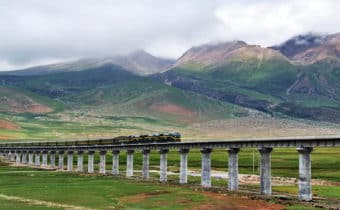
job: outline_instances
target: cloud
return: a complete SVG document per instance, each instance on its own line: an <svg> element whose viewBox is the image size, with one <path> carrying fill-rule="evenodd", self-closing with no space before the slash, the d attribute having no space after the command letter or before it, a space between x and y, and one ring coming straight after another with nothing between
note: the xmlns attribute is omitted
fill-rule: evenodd
<svg viewBox="0 0 340 210"><path fill-rule="evenodd" d="M340 18L338 13L340 6L336 0L280 0L276 1L264 0L257 1L243 0L239 1L223 0L191 0L183 1L179 0L167 1L135 0L60 0L56 1L36 0L1 0L0 5L0 70L4 70L51 62L61 61L85 57L104 57L124 53L138 49L145 49L156 55L175 58L180 56L183 52L192 46L210 42L226 41L238 39L266 46L280 43L294 35L311 31L330 33L336 32Z"/></svg>
<svg viewBox="0 0 340 210"><path fill-rule="evenodd" d="M242 4L234 3L227 5L221 7L215 11L216 16L219 18L224 26L224 31L229 34L230 38L240 39L244 39L249 42L253 43L257 43L265 46L269 46L285 40L295 35L312 31L314 32L329 33L339 32L338 25L340 18L340 14L338 13L340 6L336 0L325 0L321 1L317 0L290 0L282 1L261 1L257 3Z"/></svg>

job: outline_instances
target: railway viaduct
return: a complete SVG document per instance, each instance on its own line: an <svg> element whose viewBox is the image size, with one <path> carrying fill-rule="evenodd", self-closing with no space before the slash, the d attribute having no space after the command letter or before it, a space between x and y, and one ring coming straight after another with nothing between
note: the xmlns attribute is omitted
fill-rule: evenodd
<svg viewBox="0 0 340 210"><path fill-rule="evenodd" d="M60 146L28 146L25 143L12 145L0 145L0 155L11 161L29 165L44 166L48 166L48 154L49 156L49 165L54 168L64 169L64 154L67 153L67 171L73 171L73 159L75 152L77 155L77 171L82 172L94 173L94 153L99 150L100 158L99 173L105 173L106 159L107 150L113 153L113 158L112 175L119 175L119 155L121 151L126 151L127 157L126 176L129 177L133 176L133 156L135 151L141 151L143 155L142 178L145 180L149 179L149 155L151 150L158 150L160 154L160 182L167 182L167 153L171 150L175 150L179 151L180 159L180 169L179 184L187 183L188 169L188 155L191 149L200 149L202 155L201 170L201 186L207 188L211 187L211 152L215 149L226 149L229 155L228 168L228 190L233 191L238 191L238 154L241 149L246 148L257 148L260 154L260 193L266 195L270 196L272 192L271 181L271 152L276 148L296 148L299 155L299 175L298 179L299 193L299 199L302 201L312 201L311 172L311 153L315 147L340 147L340 138L283 138L281 139L269 139L224 141L186 142L149 143L92 145L78 146L80 145ZM86 171L83 166L83 155L87 151L88 159L88 167ZM58 155L58 165L56 165L56 155Z"/></svg>

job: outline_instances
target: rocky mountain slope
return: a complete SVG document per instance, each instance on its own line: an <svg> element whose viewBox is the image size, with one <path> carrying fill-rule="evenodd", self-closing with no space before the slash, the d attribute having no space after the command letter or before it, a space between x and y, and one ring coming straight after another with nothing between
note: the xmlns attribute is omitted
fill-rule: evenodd
<svg viewBox="0 0 340 210"><path fill-rule="evenodd" d="M278 46L272 47L272 49L276 49L285 55L294 63L298 65L307 65L314 64L318 62L328 60L328 62L338 62L340 58L340 33L336 34L326 35L322 35L314 34L310 33L310 34L296 36L288 40L282 44Z"/></svg>
<svg viewBox="0 0 340 210"><path fill-rule="evenodd" d="M169 85L196 92L228 102L274 114L279 113L295 117L336 122L340 122L337 118L340 117L340 83L338 59L338 46L340 42L338 34L324 36L316 36L310 35L293 37L279 47L267 48L247 44L239 41L194 47L186 52L176 63L172 69L155 77Z"/></svg>

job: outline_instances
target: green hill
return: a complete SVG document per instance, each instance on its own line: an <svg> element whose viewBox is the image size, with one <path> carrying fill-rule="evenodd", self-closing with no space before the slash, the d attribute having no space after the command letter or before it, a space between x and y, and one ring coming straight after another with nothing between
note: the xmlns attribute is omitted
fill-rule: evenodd
<svg viewBox="0 0 340 210"><path fill-rule="evenodd" d="M0 78L6 86L1 86L1 92L8 92L7 97L10 101L20 97L21 103L27 107L27 100L38 104L42 107L48 107L48 111L35 112L30 109L20 112L15 111L12 103L6 104L7 110L0 110L0 117L18 125L21 128L14 130L0 129L0 135L10 138L19 139L89 138L108 137L124 134L154 132L179 130L194 123L212 120L225 119L248 115L248 111L241 107L227 103L199 94L168 86L148 78L133 75L116 66L109 65L104 68L93 69L85 71L26 77L10 76L4 76Z"/></svg>
<svg viewBox="0 0 340 210"><path fill-rule="evenodd" d="M169 71L154 77L173 86L203 94L220 100L270 113L271 115L282 114L300 118L333 122L339 123L340 109L339 68L335 66L327 60L321 61L312 65L306 66L300 66L294 65L285 60L270 59L262 60L252 58L241 61L230 61L217 65L202 67L194 65L188 65L178 66Z"/></svg>

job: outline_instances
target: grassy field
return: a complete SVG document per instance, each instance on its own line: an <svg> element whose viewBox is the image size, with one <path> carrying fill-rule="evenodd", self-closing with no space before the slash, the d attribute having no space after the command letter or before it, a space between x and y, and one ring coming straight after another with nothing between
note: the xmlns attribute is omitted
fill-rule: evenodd
<svg viewBox="0 0 340 210"><path fill-rule="evenodd" d="M229 194L223 195L216 193L202 191L198 188L194 188L186 186L177 186L169 184L161 184L107 176L93 176L73 174L58 172L51 172L27 168L22 168L10 167L2 165L0 168L0 209L81 209L169 209L235 209L239 208L246 209L285 209L284 205L258 200L250 199L244 196L231 195ZM298 209L299 206L294 205L292 206L287 206L286 209Z"/></svg>
<svg viewBox="0 0 340 210"><path fill-rule="evenodd" d="M137 179L128 179L119 177L79 174L72 173L48 171L44 170L25 167L15 167L0 163L0 209L88 209L194 209L278 209L295 210L299 209L310 210L318 209L309 205L305 206L292 201L285 203L277 204L278 200L274 199L267 202L260 199L249 198L244 194L230 193L224 190L218 193L203 191L197 186L187 185L182 186L171 184L177 177L169 176L169 184L160 184L156 181L150 182L144 182ZM327 187L315 186L316 195L328 198L337 198L339 191L334 187ZM296 189L293 185L288 187L274 187L274 192L283 192L296 193ZM249 190L254 186L247 186ZM215 179L215 183L219 182Z"/></svg>

